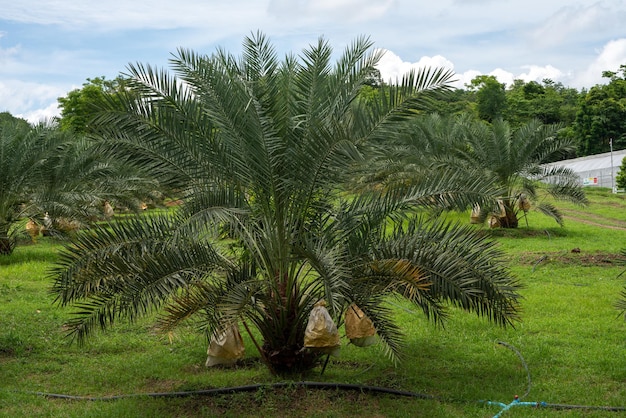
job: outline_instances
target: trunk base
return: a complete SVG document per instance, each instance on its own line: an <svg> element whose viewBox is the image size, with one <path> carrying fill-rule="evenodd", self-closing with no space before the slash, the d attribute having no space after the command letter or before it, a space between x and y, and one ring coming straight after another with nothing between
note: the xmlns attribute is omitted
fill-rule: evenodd
<svg viewBox="0 0 626 418"><path fill-rule="evenodd" d="M268 362L273 372L279 375L286 375L306 372L317 366L320 362L321 354L304 349L300 346L281 347L280 349L272 348L265 344L262 348L264 357Z"/></svg>
<svg viewBox="0 0 626 418"><path fill-rule="evenodd" d="M10 237L0 237L0 255L8 255L12 254L16 244L16 240Z"/></svg>
<svg viewBox="0 0 626 418"><path fill-rule="evenodd" d="M514 213L512 216L498 217L498 222L500 227L503 228L517 228L518 226L518 220Z"/></svg>

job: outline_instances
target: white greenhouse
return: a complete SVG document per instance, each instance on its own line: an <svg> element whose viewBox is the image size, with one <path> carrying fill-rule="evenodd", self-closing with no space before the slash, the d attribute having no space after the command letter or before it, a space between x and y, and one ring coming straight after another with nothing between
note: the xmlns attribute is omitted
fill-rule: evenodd
<svg viewBox="0 0 626 418"><path fill-rule="evenodd" d="M593 186L610 188L615 187L615 179L620 169L622 161L626 156L626 150L622 150L599 154L561 161L549 164L547 166L563 166L571 169L579 175L582 186Z"/></svg>

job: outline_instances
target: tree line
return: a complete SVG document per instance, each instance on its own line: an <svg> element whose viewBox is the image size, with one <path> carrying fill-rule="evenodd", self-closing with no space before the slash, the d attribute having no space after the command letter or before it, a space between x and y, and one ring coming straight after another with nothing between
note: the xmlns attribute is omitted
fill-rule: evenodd
<svg viewBox="0 0 626 418"><path fill-rule="evenodd" d="M558 124L560 128L559 136L568 136L575 144L575 149L568 157L581 157L610 151L610 140L615 150L626 149L626 63L616 71L605 70L602 75L608 82L586 89L578 90L548 79L527 82L517 79L508 87L490 75L479 75L463 88L449 90L431 98L428 111L444 115L468 114L477 119L488 122L503 119L516 128L532 120L538 120L545 124ZM89 122L98 101L103 95L124 89L125 81L123 75L111 80L102 77L88 78L81 88L70 91L67 96L58 98L61 114L59 120L61 128L83 133L89 131ZM362 89L361 96L370 99L379 93L384 84L379 71L373 69Z"/></svg>
<svg viewBox="0 0 626 418"><path fill-rule="evenodd" d="M499 119L505 120L515 128L535 119L547 124L560 124L559 136L568 136L576 145L575 150L569 157L581 157L610 151L609 143L612 138L614 150L626 149L626 64L622 64L617 71L604 71L602 75L608 82L586 89L578 90L546 78L540 82L516 80L509 87L497 80L495 76L479 75L462 89L455 89L433 100L431 110L442 115L468 114L477 119L492 122ZM371 97L384 82L376 71L364 93Z"/></svg>

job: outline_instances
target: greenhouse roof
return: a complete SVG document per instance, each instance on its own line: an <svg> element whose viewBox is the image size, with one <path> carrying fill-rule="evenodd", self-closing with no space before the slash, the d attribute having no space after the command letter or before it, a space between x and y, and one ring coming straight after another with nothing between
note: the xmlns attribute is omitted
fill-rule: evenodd
<svg viewBox="0 0 626 418"><path fill-rule="evenodd" d="M621 166L622 159L626 157L626 150L622 150L618 151L610 152L588 156L572 159L560 161L548 164L548 166L563 166L571 169L577 173L582 173L597 170L610 169L611 167L618 168Z"/></svg>

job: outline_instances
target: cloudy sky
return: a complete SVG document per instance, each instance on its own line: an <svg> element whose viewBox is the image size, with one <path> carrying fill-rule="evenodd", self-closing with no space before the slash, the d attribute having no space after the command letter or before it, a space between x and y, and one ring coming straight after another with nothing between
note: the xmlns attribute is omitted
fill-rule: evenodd
<svg viewBox="0 0 626 418"><path fill-rule="evenodd" d="M493 74L502 82L509 83L514 79L541 81L548 78L579 89L607 81L600 76L604 70L616 71L626 60L626 0L284 0L0 0L0 109L35 122L58 114L57 98L82 85L87 79L102 76L112 80L130 64L136 62L167 67L167 59L179 46L210 54L219 46L238 54L244 37L259 30L267 34L280 52L298 52L324 35L338 52L359 35L369 35L376 47L388 50L379 68L384 79L394 78L413 66L445 66L455 70L460 88L478 74Z"/></svg>

